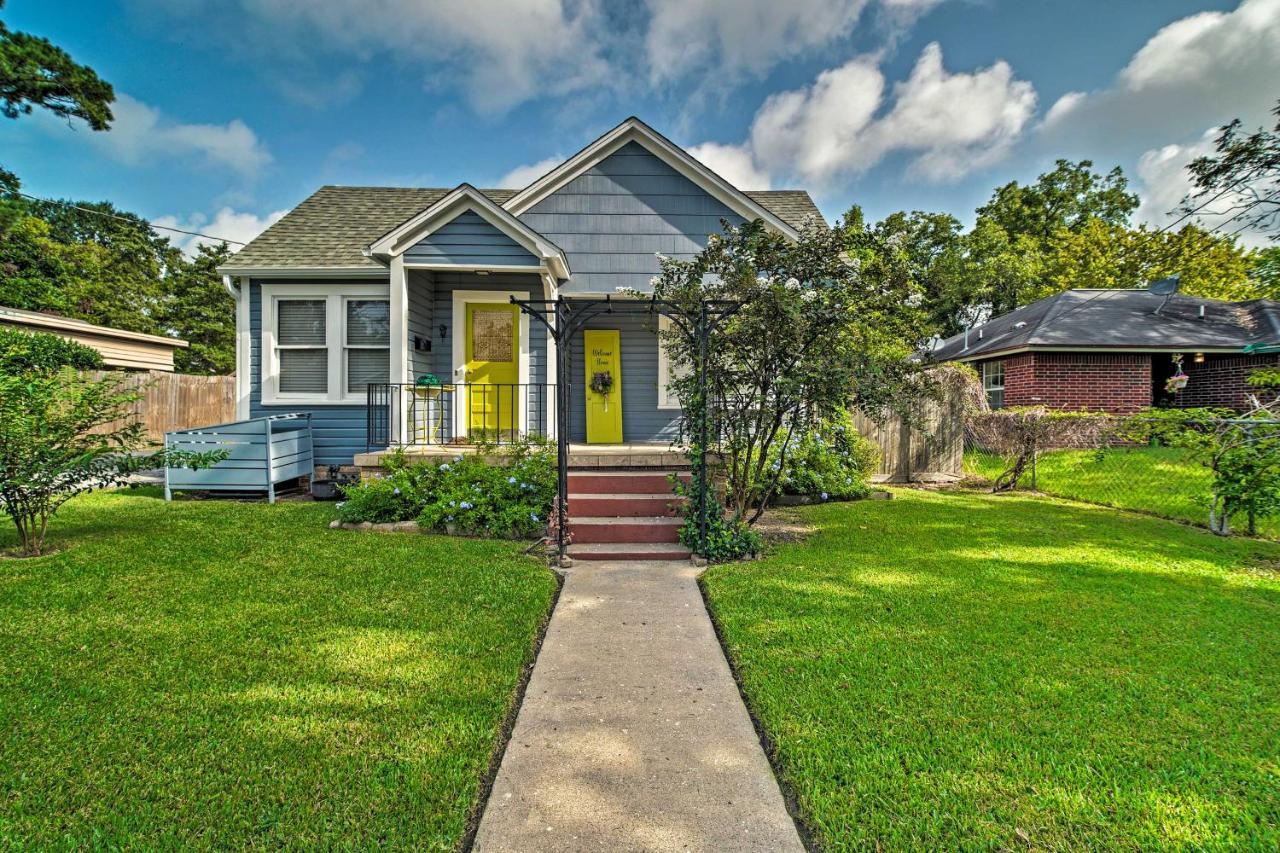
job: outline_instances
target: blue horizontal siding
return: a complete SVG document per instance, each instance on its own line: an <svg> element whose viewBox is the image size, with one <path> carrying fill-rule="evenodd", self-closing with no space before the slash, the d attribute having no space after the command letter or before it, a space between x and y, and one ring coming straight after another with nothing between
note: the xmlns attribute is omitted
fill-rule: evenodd
<svg viewBox="0 0 1280 853"><path fill-rule="evenodd" d="M562 293L613 292L620 287L650 290L649 280L660 271L655 253L688 259L705 247L708 235L723 231L722 219L736 226L745 220L638 143L632 141L525 212L520 219L560 247L566 253L573 275L562 287Z"/></svg>
<svg viewBox="0 0 1280 853"><path fill-rule="evenodd" d="M448 263L493 266L520 266L537 265L539 260L516 241L473 211L465 211L407 250L404 255L407 263Z"/></svg>
<svg viewBox="0 0 1280 853"><path fill-rule="evenodd" d="M680 416L679 410L658 409L658 359L657 316L616 314L596 316L587 321L586 329L619 329L622 380L623 442L673 442L679 438ZM570 350L571 409L570 436L571 441L585 441L585 369L583 337L579 332L572 342Z"/></svg>

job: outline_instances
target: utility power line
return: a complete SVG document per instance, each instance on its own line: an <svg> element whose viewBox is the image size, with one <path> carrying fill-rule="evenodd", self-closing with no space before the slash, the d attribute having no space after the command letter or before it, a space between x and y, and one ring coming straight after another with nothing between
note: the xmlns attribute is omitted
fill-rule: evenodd
<svg viewBox="0 0 1280 853"><path fill-rule="evenodd" d="M42 198L22 192L16 194L33 201L62 205L83 212L137 225L139 220L87 207L63 200ZM248 245L244 242L174 227L156 224L145 220L141 220L148 228L168 231L208 239L239 246Z"/></svg>

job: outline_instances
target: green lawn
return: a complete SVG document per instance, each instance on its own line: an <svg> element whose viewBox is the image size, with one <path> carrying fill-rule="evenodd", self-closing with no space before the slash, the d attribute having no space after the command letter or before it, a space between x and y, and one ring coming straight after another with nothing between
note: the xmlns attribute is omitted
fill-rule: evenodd
<svg viewBox="0 0 1280 853"><path fill-rule="evenodd" d="M0 561L0 847L454 847L463 834L520 676L555 591L554 576L511 543L328 530L330 505L182 501L167 505L152 492L90 495L70 503L54 522L53 539L71 547L45 559ZM16 537L6 531L0 545L9 548Z"/></svg>
<svg viewBox="0 0 1280 853"><path fill-rule="evenodd" d="M1040 491L1072 499L1139 511L1207 526L1207 505L1212 478L1208 470L1187 457L1183 449L1154 447L1109 448L1101 455L1091 450L1057 450L1041 453L1037 459L1036 488ZM1004 460L992 454L970 452L965 459L966 471L993 481L1005 468ZM1258 523L1259 534L1280 539L1280 519L1262 519ZM1238 516L1231 521L1238 531L1246 530L1246 519ZM1028 472L1023 487L1031 488L1031 480Z"/></svg>
<svg viewBox="0 0 1280 853"><path fill-rule="evenodd" d="M1167 521L1047 498L897 491L894 501L820 506L802 512L818 529L806 542L784 546L764 561L715 567L705 577L706 591L754 710L776 746L777 759L809 826L827 849L1150 849L1160 847L1278 849L1280 840L1280 546L1256 540L1229 540Z"/></svg>

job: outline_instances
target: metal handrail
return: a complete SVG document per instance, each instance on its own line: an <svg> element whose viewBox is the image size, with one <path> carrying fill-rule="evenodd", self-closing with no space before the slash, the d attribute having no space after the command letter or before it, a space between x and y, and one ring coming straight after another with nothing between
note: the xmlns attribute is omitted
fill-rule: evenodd
<svg viewBox="0 0 1280 853"><path fill-rule="evenodd" d="M431 446L483 442L498 444L512 443L523 437L550 435L554 423L555 385L547 383L456 383L434 384L400 383L372 383L367 386L367 450L399 446Z"/></svg>

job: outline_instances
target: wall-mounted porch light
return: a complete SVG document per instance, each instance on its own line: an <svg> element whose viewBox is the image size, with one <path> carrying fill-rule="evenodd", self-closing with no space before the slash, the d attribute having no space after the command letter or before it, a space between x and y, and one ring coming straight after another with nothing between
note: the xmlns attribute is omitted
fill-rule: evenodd
<svg viewBox="0 0 1280 853"><path fill-rule="evenodd" d="M1193 363L1204 363L1205 359L1205 354L1202 352L1196 352L1193 356Z"/></svg>
<svg viewBox="0 0 1280 853"><path fill-rule="evenodd" d="M443 323L439 325L439 336L442 341L447 338L448 330L448 326Z"/></svg>

